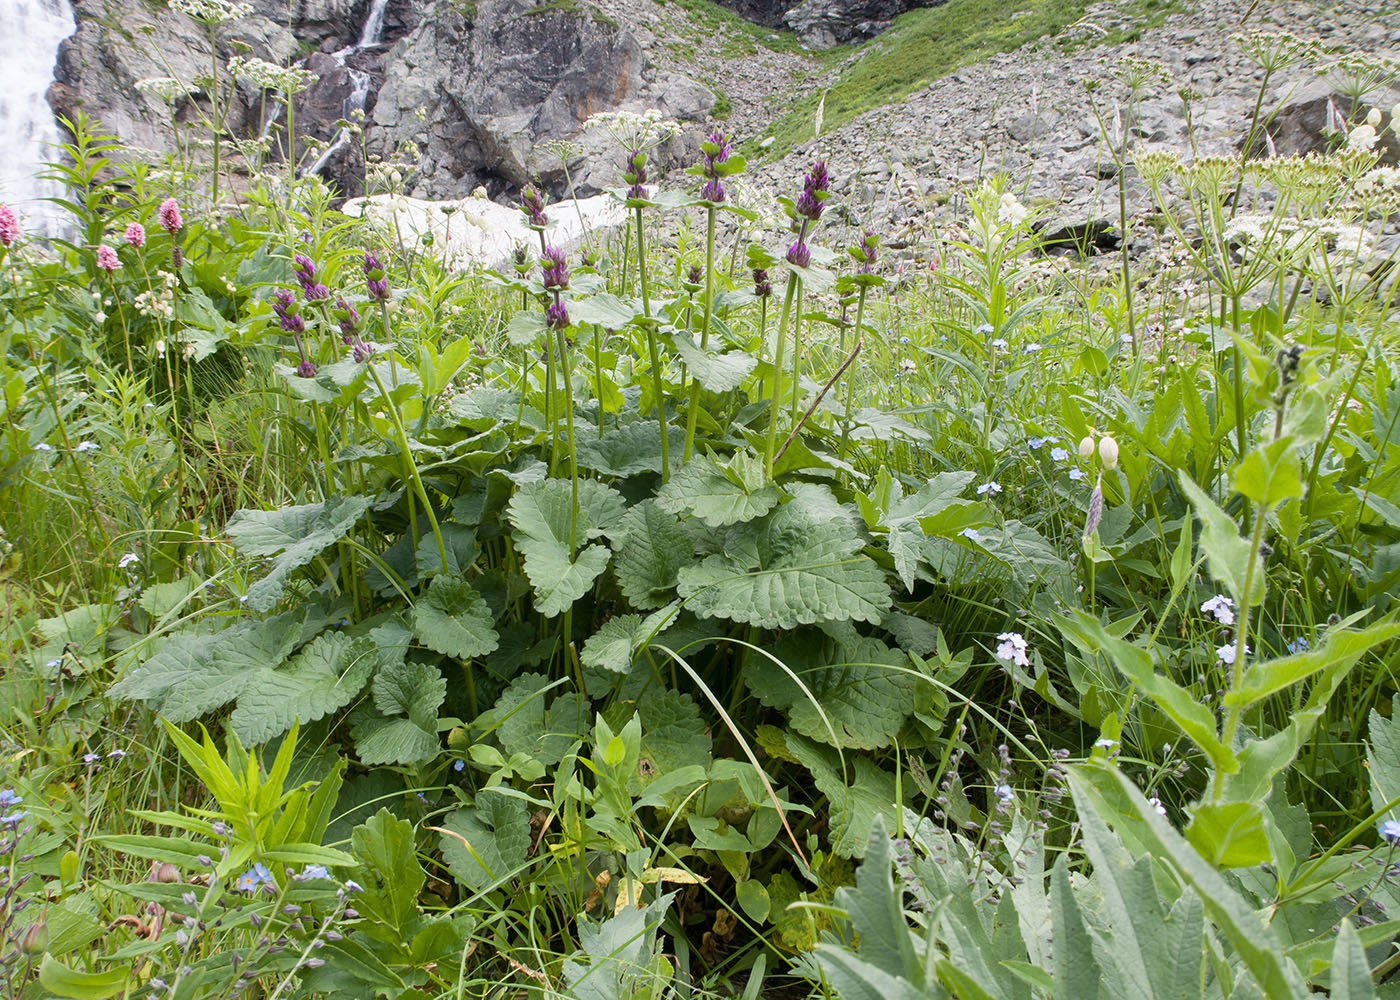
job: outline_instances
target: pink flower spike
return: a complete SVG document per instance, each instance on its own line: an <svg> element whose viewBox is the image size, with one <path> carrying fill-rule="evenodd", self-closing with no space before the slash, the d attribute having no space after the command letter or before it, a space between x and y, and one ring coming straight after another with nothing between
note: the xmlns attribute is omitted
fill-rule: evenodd
<svg viewBox="0 0 1400 1000"><path fill-rule="evenodd" d="M160 206L158 210L159 224L172 236L179 232L183 225L180 209L176 200L172 197L166 199Z"/></svg>
<svg viewBox="0 0 1400 1000"><path fill-rule="evenodd" d="M104 244L96 247L96 262L98 267L110 275L121 267L122 265L115 249Z"/></svg>
<svg viewBox="0 0 1400 1000"><path fill-rule="evenodd" d="M140 248L144 245L146 238L146 232L144 227L138 222L132 222L127 225L125 229L124 236L125 242L130 246L134 248Z"/></svg>
<svg viewBox="0 0 1400 1000"><path fill-rule="evenodd" d="M7 248L11 247L22 236L22 230L16 213L6 204L0 202L0 246Z"/></svg>

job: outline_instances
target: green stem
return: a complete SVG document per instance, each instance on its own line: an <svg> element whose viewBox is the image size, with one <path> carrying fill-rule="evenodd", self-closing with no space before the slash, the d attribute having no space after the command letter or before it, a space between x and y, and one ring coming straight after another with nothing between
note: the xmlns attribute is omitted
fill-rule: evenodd
<svg viewBox="0 0 1400 1000"><path fill-rule="evenodd" d="M708 341L713 311L714 289L714 251L716 212L713 206L707 208L706 276L704 308L701 332L701 351L707 351ZM697 378L692 375L688 407L686 435L682 462L688 462L692 455L698 415L701 386Z"/></svg>
<svg viewBox="0 0 1400 1000"><path fill-rule="evenodd" d="M854 376L848 376L846 381L845 402L845 414L837 457L844 462L846 453L849 431L851 424L853 389ZM854 336L857 344L861 343L863 334L863 314L865 306L867 287L863 285L860 287Z"/></svg>
<svg viewBox="0 0 1400 1000"><path fill-rule="evenodd" d="M770 420L765 448L765 472L768 477L772 477L773 460L780 404L779 393L780 380L783 362L787 326L798 279L793 275L789 275L781 314L770 387Z"/></svg>
<svg viewBox="0 0 1400 1000"><path fill-rule="evenodd" d="M599 324L592 324L593 336L595 381L598 411L598 435L600 439L604 436L603 377L601 367L601 329Z"/></svg>
<svg viewBox="0 0 1400 1000"><path fill-rule="evenodd" d="M653 385L660 432L660 446L662 462L662 483L668 482L670 470L668 432L666 420L663 379L650 303L643 228L642 209L640 205L634 208L637 240L638 273L640 281L649 357L653 378Z"/></svg>
<svg viewBox="0 0 1400 1000"><path fill-rule="evenodd" d="M1250 597L1261 549L1266 518L1266 510L1261 506L1251 534L1249 560L1247 565L1242 591L1238 596L1238 621L1235 639L1235 655L1231 670L1231 693L1237 692L1242 686L1246 663L1246 651L1249 628L1249 619L1252 609ZM1242 709L1239 705L1231 705L1228 709L1222 733L1222 741L1227 749L1233 752L1233 745L1240 721ZM1213 784L1213 796L1218 801L1223 792L1224 773L1217 769Z"/></svg>
<svg viewBox="0 0 1400 1000"><path fill-rule="evenodd" d="M802 318L805 287L799 278L797 293L797 310L794 319L794 349L792 369L792 387L790 409L790 419L795 422L797 418L800 392L800 365L803 347L802 331L803 327Z"/></svg>
<svg viewBox="0 0 1400 1000"><path fill-rule="evenodd" d="M219 192L222 119L220 114L219 93L219 56L217 46L217 30L212 24L208 27L211 46L212 82L211 89L213 145L213 172L211 208L218 208Z"/></svg>
<svg viewBox="0 0 1400 1000"><path fill-rule="evenodd" d="M420 477L413 458L405 428L396 406L377 371L372 356L365 364L384 401L397 435L399 445L403 452L405 465L415 491L423 505L436 541L440 557L442 572L448 572L448 560L443 536L432 506Z"/></svg>

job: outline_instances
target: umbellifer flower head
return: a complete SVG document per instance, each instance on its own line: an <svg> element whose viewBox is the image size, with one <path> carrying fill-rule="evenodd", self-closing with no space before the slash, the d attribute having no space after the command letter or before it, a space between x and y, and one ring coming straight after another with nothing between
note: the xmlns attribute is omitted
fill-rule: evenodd
<svg viewBox="0 0 1400 1000"><path fill-rule="evenodd" d="M171 197L166 199L158 208L158 220L161 227L172 236L176 235L183 227L183 223L179 205L175 198Z"/></svg>
<svg viewBox="0 0 1400 1000"><path fill-rule="evenodd" d="M17 215L9 205L0 203L0 246L8 248L14 245L23 233Z"/></svg>
<svg viewBox="0 0 1400 1000"><path fill-rule="evenodd" d="M107 245L103 244L97 246L95 253L97 267L110 275L122 266L121 262L115 249Z"/></svg>

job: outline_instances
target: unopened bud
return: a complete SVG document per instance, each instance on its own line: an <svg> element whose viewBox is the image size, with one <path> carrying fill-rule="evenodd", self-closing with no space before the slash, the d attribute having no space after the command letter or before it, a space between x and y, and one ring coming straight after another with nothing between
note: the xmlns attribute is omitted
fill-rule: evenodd
<svg viewBox="0 0 1400 1000"><path fill-rule="evenodd" d="M1105 436L1099 443L1099 454L1105 468L1111 470L1117 468L1119 457L1119 447L1115 439L1110 436Z"/></svg>
<svg viewBox="0 0 1400 1000"><path fill-rule="evenodd" d="M161 883L175 883L180 881L179 871L173 863L166 862L154 865L151 873L150 880Z"/></svg>
<svg viewBox="0 0 1400 1000"><path fill-rule="evenodd" d="M1095 443L1092 436L1086 436L1079 442L1078 451L1081 460L1087 461L1093 456L1095 449Z"/></svg>
<svg viewBox="0 0 1400 1000"><path fill-rule="evenodd" d="M20 951L28 955L40 955L47 950L50 940L50 936L46 918L41 915L39 919L27 927L21 935L18 944Z"/></svg>
<svg viewBox="0 0 1400 1000"><path fill-rule="evenodd" d="M1379 108L1372 107L1368 113L1365 122L1373 128L1377 128L1381 125L1382 113Z"/></svg>

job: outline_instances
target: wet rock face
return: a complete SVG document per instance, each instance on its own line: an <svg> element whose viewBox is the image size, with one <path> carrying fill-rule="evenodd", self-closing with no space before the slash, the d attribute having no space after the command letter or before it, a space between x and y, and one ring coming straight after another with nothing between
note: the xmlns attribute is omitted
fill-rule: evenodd
<svg viewBox="0 0 1400 1000"><path fill-rule="evenodd" d="M788 11L785 20L804 44L811 48L824 49L839 44L867 39L885 30L896 16L916 7L940 6L948 0L803 0Z"/></svg>
<svg viewBox="0 0 1400 1000"><path fill-rule="evenodd" d="M640 111L653 106L671 118L699 119L713 106L714 96L695 81L650 67L635 37L625 27L585 5L559 3L536 6L528 0L481 0L472 9L451 0L439 0L431 17L394 49L377 102L370 148L384 155L410 139L422 153L413 194L424 197L455 197L483 184L493 196L536 179L558 191L566 184L562 161L536 155L538 144L552 139L575 143L568 176L578 194L588 195L617 180L598 135L584 133L584 123L596 112L621 109Z"/></svg>
<svg viewBox="0 0 1400 1000"><path fill-rule="evenodd" d="M797 0L717 0L717 2L748 20L773 28L781 28L784 24L787 13L795 4Z"/></svg>

